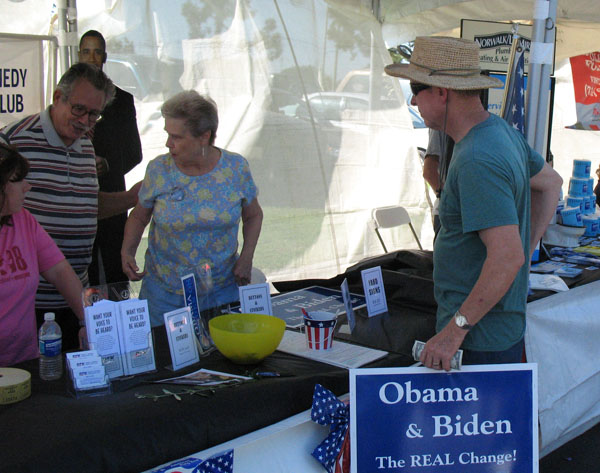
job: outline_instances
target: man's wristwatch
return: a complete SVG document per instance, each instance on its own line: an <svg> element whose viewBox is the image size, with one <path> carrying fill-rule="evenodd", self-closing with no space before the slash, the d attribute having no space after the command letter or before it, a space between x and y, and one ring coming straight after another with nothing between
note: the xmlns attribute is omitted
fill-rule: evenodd
<svg viewBox="0 0 600 473"><path fill-rule="evenodd" d="M467 331L474 327L473 326L469 324L467 318L462 314L461 314L459 310L457 310L454 316L454 320L457 326L462 329Z"/></svg>

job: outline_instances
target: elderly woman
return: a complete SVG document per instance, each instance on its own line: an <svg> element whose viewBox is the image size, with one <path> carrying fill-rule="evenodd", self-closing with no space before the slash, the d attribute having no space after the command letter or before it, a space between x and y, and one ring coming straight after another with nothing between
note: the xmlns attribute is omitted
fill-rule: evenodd
<svg viewBox="0 0 600 473"><path fill-rule="evenodd" d="M35 298L40 274L55 286L81 321L84 316L82 301L82 287L81 282L52 239L29 212L23 208L24 196L31 187L24 179L28 172L29 165L26 159L10 146L0 143L0 366L7 366L39 357L35 309ZM80 330L80 346L84 344L85 328Z"/></svg>
<svg viewBox="0 0 600 473"><path fill-rule="evenodd" d="M147 299L152 325L164 324L163 313L185 306L180 276L210 265L214 289L214 305L219 306L239 300L238 285L249 284L253 257L262 224L263 213L257 199L257 189L252 178L246 158L214 146L218 122L217 108L212 100L193 91L184 91L165 102L161 109L168 138L166 143L169 153L158 157L149 163L138 198L138 203L128 218L121 252L123 271L132 281L143 278L140 298ZM144 271L140 272L134 257L144 229L151 222ZM241 217L243 244L238 257L238 228ZM208 308L204 303L200 300L201 310Z"/></svg>

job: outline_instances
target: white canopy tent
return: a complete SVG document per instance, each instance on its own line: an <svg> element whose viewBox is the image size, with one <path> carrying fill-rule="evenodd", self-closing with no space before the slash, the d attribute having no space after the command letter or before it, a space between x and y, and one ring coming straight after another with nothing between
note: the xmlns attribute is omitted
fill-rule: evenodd
<svg viewBox="0 0 600 473"><path fill-rule="evenodd" d="M55 34L61 44L76 44L80 33L95 28L107 37L109 60L105 69L118 85L134 93L145 160L126 177L130 185L142 178L147 162L166 150L160 107L164 100L180 90L191 88L211 95L219 105L220 125L216 144L247 156L259 190L266 217L254 262L273 280L334 276L359 259L381 252L376 237L369 225L371 208L399 203L407 208L423 244L431 249L432 233L428 196L416 147L426 144L426 128L414 128L400 82L383 75L383 66L391 61L386 48L425 34L459 34L460 19L509 20L528 21L532 16L534 1L467 1L335 0L203 0L150 1L58 2L70 15L60 26L73 32L59 34L58 11L51 0L6 1L0 33ZM599 49L598 13L588 1L560 1L557 10L556 88L551 147L558 170L568 182L573 158L591 158L594 169L600 160L595 154L599 137L597 133L563 128L577 121L567 57ZM395 248L417 248L407 227L386 237Z"/></svg>
<svg viewBox="0 0 600 473"><path fill-rule="evenodd" d="M58 34L58 16L52 0L13 0L4 2L0 33L57 35L61 45L76 44L79 34L91 28L101 31L107 39L109 59L106 70L116 83L135 95L145 161L126 177L130 185L143 177L147 162L166 150L160 107L164 100L182 89L195 89L216 99L221 115L216 144L248 157L266 216L254 263L272 280L333 276L360 259L381 252L376 236L369 226L371 208L395 204L407 207L423 245L431 248L432 232L428 196L416 147L425 145L427 129L415 127L399 81L383 76L383 66L391 60L386 47L413 40L417 35L444 34L459 36L460 19L531 21L534 8L534 0L381 0L373 5L370 0L149 0L142 2L130 0L81 1L69 11L71 34ZM556 78L551 147L556 168L568 183L573 158L591 159L593 170L599 165L600 133L564 128L577 122L568 57L600 50L600 12L590 0L559 0L557 9ZM385 239L397 248L417 248L408 226ZM545 443L564 441L547 435ZM595 412L589 422L598 420Z"/></svg>

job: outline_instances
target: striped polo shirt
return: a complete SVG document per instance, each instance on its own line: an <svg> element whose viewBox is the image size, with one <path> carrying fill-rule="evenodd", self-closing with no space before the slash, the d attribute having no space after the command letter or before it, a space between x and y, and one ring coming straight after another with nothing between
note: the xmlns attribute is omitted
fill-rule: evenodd
<svg viewBox="0 0 600 473"><path fill-rule="evenodd" d="M0 131L0 139L15 146L29 161L30 169L26 179L33 186L26 196L24 205L53 239L71 265L85 287L88 285L87 269L91 261L93 244L97 228L98 186L93 145L87 137L81 137L68 147L64 144L53 126L49 108L39 114L27 117L7 126ZM53 286L41 277L36 299L36 308L55 309L67 306L66 302Z"/></svg>

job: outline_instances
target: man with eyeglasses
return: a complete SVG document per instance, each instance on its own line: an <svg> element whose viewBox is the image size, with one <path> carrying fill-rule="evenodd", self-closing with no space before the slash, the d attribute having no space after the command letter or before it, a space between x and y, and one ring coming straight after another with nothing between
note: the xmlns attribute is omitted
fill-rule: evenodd
<svg viewBox="0 0 600 473"><path fill-rule="evenodd" d="M111 192L125 191L126 187L125 175L142 161L142 149L137 125L134 99L131 94L115 86L115 97L103 110L102 117L93 129L90 137L95 149L100 191ZM120 252L128 213L124 212L98 221L98 227L92 255L92 261L88 269L91 286L103 283L111 284L128 280L122 269ZM90 64L102 69L107 60L106 41L102 34L95 30L90 30L82 34L79 45L79 62Z"/></svg>
<svg viewBox="0 0 600 473"><path fill-rule="evenodd" d="M429 339L419 358L429 368L450 370L450 360L459 348L463 349L463 364L514 363L521 362L526 321L529 263L534 246L539 241L556 209L562 179L526 141L523 135L500 118L489 113L482 105L480 94L483 89L502 86L502 82L482 74L479 65L479 46L473 41L447 37L418 37L409 64L393 64L385 67L389 75L410 79L413 92L412 103L417 106L427 126L444 132L454 140L455 144L440 202L441 228L434 245L434 292L437 304L437 334Z"/></svg>
<svg viewBox="0 0 600 473"><path fill-rule="evenodd" d="M134 206L137 200L137 188L126 192L107 193L98 191L94 148L86 134L99 119L104 108L114 96L114 86L102 71L94 66L80 63L72 66L61 78L53 94L53 102L47 109L38 114L26 117L3 128L0 132L0 140L12 145L29 160L30 169L26 178L31 187L25 198L24 207L32 213L41 225L53 239L79 277L84 287L88 285L87 270L91 260L93 242L96 234L97 219L123 212ZM79 321L55 288L42 278L36 296L36 314L39 326L43 321L43 312L54 312L63 332L63 346L65 350L79 347Z"/></svg>

